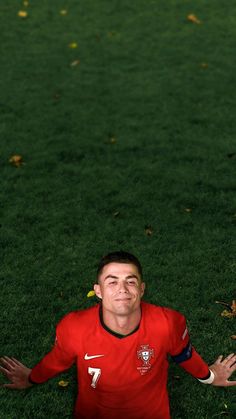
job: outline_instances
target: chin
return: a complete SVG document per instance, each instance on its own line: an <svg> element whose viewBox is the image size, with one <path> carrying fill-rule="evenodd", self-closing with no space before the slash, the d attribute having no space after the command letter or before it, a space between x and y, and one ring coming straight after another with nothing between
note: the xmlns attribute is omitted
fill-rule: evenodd
<svg viewBox="0 0 236 419"><path fill-rule="evenodd" d="M123 308L125 309L119 309L115 310L115 314L121 316L126 316L130 315L133 311L134 310L127 309Z"/></svg>
<svg viewBox="0 0 236 419"><path fill-rule="evenodd" d="M133 313L137 308L136 309L133 305L126 303L125 305L124 303L122 304L116 305L116 307L114 307L114 311L118 314L122 314L127 315Z"/></svg>

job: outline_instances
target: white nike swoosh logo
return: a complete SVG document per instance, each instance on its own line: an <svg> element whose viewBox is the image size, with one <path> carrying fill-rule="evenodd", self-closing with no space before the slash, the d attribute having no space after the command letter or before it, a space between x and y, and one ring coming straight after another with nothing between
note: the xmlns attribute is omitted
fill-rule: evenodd
<svg viewBox="0 0 236 419"><path fill-rule="evenodd" d="M103 357L104 355L105 354L93 355L90 356L86 353L84 357L85 360L88 360L96 358Z"/></svg>

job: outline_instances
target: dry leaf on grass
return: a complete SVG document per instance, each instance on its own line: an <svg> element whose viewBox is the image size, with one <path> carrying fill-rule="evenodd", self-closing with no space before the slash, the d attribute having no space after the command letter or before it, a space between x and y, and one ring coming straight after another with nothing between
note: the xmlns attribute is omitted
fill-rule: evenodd
<svg viewBox="0 0 236 419"><path fill-rule="evenodd" d="M193 23L197 24L201 24L201 22L197 17L197 16L193 14L189 14L187 17L187 20Z"/></svg>
<svg viewBox="0 0 236 419"><path fill-rule="evenodd" d="M185 208L184 211L188 213L191 213L192 212L192 208Z"/></svg>
<svg viewBox="0 0 236 419"><path fill-rule="evenodd" d="M22 18L27 18L28 16L28 12L20 10L18 13L18 16Z"/></svg>
<svg viewBox="0 0 236 419"><path fill-rule="evenodd" d="M80 60L73 60L75 61L71 62L70 66L71 64L71 68L72 67L78 66L80 64Z"/></svg>
<svg viewBox="0 0 236 419"><path fill-rule="evenodd" d="M108 134L108 139L103 142L106 144L113 144L117 143L117 138L112 134Z"/></svg>
<svg viewBox="0 0 236 419"><path fill-rule="evenodd" d="M58 383L59 386L64 388L67 387L68 387L69 383L68 381L60 380Z"/></svg>
<svg viewBox="0 0 236 419"><path fill-rule="evenodd" d="M23 159L21 155L13 155L9 160L10 163L16 167L18 167L22 165L23 163L24 165L23 160Z"/></svg>
<svg viewBox="0 0 236 419"><path fill-rule="evenodd" d="M222 311L221 316L227 318L231 318L236 317L236 300L233 300L231 304L231 305L227 303L219 301L215 301L215 303L220 304L227 307L228 308Z"/></svg>
<svg viewBox="0 0 236 419"><path fill-rule="evenodd" d="M236 340L236 335L231 335L231 339L234 340Z"/></svg>
<svg viewBox="0 0 236 419"><path fill-rule="evenodd" d="M75 42L70 43L68 46L70 49L76 49L78 46L79 45Z"/></svg>
<svg viewBox="0 0 236 419"><path fill-rule="evenodd" d="M235 316L230 312L228 310L224 310L221 312L221 316L227 318L231 318Z"/></svg>
<svg viewBox="0 0 236 419"><path fill-rule="evenodd" d="M145 228L145 233L147 236L151 236L153 234L153 230L152 226L148 225L146 225Z"/></svg>
<svg viewBox="0 0 236 419"><path fill-rule="evenodd" d="M95 292L96 291L92 290L88 292L87 295L88 298L93 297L95 296Z"/></svg>
<svg viewBox="0 0 236 419"><path fill-rule="evenodd" d="M64 16L67 14L67 10L64 9L60 11L60 13L63 17Z"/></svg>

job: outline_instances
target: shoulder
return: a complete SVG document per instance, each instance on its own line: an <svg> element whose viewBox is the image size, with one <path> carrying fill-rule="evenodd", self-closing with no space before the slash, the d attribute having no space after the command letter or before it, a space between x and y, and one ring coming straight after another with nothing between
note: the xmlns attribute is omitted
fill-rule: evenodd
<svg viewBox="0 0 236 419"><path fill-rule="evenodd" d="M61 320L57 325L56 330L56 338L58 343L63 349L65 351L69 353L75 353L81 345L82 341L87 339L88 334L91 333L93 334L95 330L99 323L99 304L93 307L85 310L80 310L71 312L64 316Z"/></svg>
<svg viewBox="0 0 236 419"><path fill-rule="evenodd" d="M177 321L177 322L182 320L185 319L185 316L181 313L180 312L170 308L164 307L163 308L163 312L167 319L169 319L171 321Z"/></svg>
<svg viewBox="0 0 236 419"><path fill-rule="evenodd" d="M173 309L167 307L157 306L153 304L142 302L141 307L142 307L142 311L145 317L155 317L155 319L160 319L161 321L165 321L170 325L181 323L185 322L185 318L184 315L177 311Z"/></svg>
<svg viewBox="0 0 236 419"><path fill-rule="evenodd" d="M171 308L160 306L142 301L141 305L142 309L145 313L152 313L158 315L163 315L167 317L183 317L183 315L179 312Z"/></svg>
<svg viewBox="0 0 236 419"><path fill-rule="evenodd" d="M92 307L84 310L79 310L73 311L65 315L59 322L57 326L57 328L62 329L71 329L75 328L78 329L78 327L85 326L96 318L98 317L99 309L99 305L96 305Z"/></svg>

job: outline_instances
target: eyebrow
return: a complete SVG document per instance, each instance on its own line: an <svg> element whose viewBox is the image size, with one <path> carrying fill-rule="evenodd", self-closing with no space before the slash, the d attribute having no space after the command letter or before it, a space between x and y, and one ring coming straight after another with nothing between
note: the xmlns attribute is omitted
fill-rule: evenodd
<svg viewBox="0 0 236 419"><path fill-rule="evenodd" d="M125 280L126 279L135 278L138 280L139 280L138 276L134 274L133 274L126 276ZM117 279L120 278L114 275L108 274L110 275L108 275L103 279L105 280L109 278Z"/></svg>

